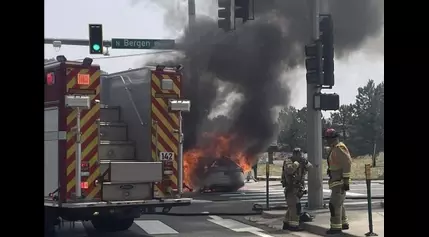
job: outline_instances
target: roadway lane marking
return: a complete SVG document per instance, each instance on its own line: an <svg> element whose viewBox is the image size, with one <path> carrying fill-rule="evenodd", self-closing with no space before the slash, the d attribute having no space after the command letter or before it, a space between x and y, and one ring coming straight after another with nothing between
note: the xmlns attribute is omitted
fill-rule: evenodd
<svg viewBox="0 0 429 237"><path fill-rule="evenodd" d="M252 199L255 197L261 196L265 196L266 194L266 192L248 193L242 192L244 193L230 193L220 194L220 196L224 197L228 197L231 199L239 199L241 200ZM366 196L366 194L350 192L348 191L345 196L354 197ZM268 193L271 195L284 195L284 191L273 191ZM327 189L323 189L323 192L326 193L331 193L331 190Z"/></svg>
<svg viewBox="0 0 429 237"><path fill-rule="evenodd" d="M272 236L261 232L265 232L262 229L242 223L238 221L230 219L223 219L222 217L216 216L208 216L212 219L206 219L209 221L215 224L219 225L223 227L231 230L235 232L248 232L261 237L274 237Z"/></svg>
<svg viewBox="0 0 429 237"><path fill-rule="evenodd" d="M137 225L148 234L150 235L154 235L159 234L159 235L166 234L176 234L180 233L178 232L172 228L162 222L158 220L136 220L133 222Z"/></svg>
<svg viewBox="0 0 429 237"><path fill-rule="evenodd" d="M258 236L263 237L274 237L272 236L271 235L260 232L254 231L252 231L248 232Z"/></svg>
<svg viewBox="0 0 429 237"><path fill-rule="evenodd" d="M203 200L197 199L193 199L192 198L191 203L210 203L214 201L211 200Z"/></svg>

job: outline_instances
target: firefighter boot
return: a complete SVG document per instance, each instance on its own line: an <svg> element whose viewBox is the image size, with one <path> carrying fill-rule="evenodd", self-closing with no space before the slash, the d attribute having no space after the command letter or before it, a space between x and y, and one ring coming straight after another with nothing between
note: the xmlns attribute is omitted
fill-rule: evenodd
<svg viewBox="0 0 429 237"><path fill-rule="evenodd" d="M348 230L349 228L349 224L342 224L342 230Z"/></svg>
<svg viewBox="0 0 429 237"><path fill-rule="evenodd" d="M291 231L297 232L298 231L303 231L304 229L300 226L289 226L288 230Z"/></svg>
<svg viewBox="0 0 429 237"><path fill-rule="evenodd" d="M283 226L282 229L284 230L288 230L289 228L289 224L285 222L283 222Z"/></svg>
<svg viewBox="0 0 429 237"><path fill-rule="evenodd" d="M340 229L330 229L325 233L328 235L332 235L341 234L342 232L342 230Z"/></svg>

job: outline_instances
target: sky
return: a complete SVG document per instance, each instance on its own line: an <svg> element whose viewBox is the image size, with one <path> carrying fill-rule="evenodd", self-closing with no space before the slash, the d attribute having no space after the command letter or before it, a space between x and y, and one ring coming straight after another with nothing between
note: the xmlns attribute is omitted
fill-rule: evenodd
<svg viewBox="0 0 429 237"><path fill-rule="evenodd" d="M88 39L88 24L103 24L103 36L106 41L112 38L157 39L177 39L182 34L180 30L173 31L171 26L166 28L164 24L181 26L187 20L186 0L170 0L173 7L178 8L177 14L183 13L183 22L171 22L165 15L166 11L159 5L154 4L147 0L45 0L45 38L67 38ZM341 60L336 60L335 69L336 84L332 90L325 90L326 93L336 93L340 95L340 104L348 104L354 102L358 87L365 85L370 78L377 83L384 81L384 56L374 52L384 52L384 31L380 37L369 39L362 49ZM135 56L130 57L94 59L94 63L99 64L103 70L112 73L143 66L145 61L150 56ZM101 56L93 55L89 56L89 47L64 45L59 50L50 45L45 44L45 58L53 58L58 55L65 55L69 60L82 59L86 57L98 58ZM300 82L293 86L292 105L299 108L306 105L306 94L305 69L300 68L295 71L296 76L303 78ZM109 49L110 56L115 56L132 54L149 53L154 51L148 50L131 50ZM197 14L207 14L214 11L206 6L199 5L197 0L196 10Z"/></svg>

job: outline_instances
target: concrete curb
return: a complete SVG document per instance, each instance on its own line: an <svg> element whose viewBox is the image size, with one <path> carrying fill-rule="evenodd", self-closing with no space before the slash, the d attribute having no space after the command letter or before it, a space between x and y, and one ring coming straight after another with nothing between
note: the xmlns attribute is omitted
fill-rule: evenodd
<svg viewBox="0 0 429 237"><path fill-rule="evenodd" d="M306 223L302 223L301 225L304 229L304 230L313 234L324 236L326 235L326 231L330 228L327 228L310 223L312 222L308 222ZM342 231L344 232L340 235L342 236L351 237L360 237L363 235L358 235L347 233L347 231Z"/></svg>

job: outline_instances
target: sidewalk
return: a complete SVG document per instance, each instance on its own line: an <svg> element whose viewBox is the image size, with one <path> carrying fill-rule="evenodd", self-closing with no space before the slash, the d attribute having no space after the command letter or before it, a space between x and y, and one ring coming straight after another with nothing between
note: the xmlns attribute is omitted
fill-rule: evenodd
<svg viewBox="0 0 429 237"><path fill-rule="evenodd" d="M368 223L368 214L366 209L352 209L347 211L350 227L350 229L344 231L342 236L353 237L364 237L365 233L369 232ZM309 212L315 216L314 222L303 223L302 226L308 232L318 235L325 236L325 232L329 229L330 217L329 210L325 209L314 211ZM277 230L282 230L283 220L286 211L264 211L262 216L252 216L246 217L246 220L254 222L260 225L264 225ZM379 207L374 207L372 215L373 219L374 232L380 237L384 237L384 210Z"/></svg>

